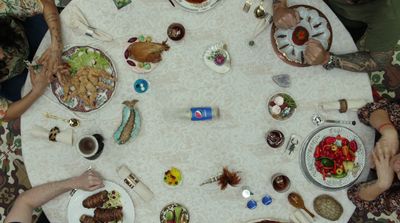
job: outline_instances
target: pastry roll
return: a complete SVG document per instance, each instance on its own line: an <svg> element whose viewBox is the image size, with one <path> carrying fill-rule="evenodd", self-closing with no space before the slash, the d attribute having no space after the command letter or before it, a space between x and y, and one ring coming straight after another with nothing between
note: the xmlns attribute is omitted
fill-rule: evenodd
<svg viewBox="0 0 400 223"><path fill-rule="evenodd" d="M82 215L80 218L80 223L101 223L94 218L94 217L86 215Z"/></svg>
<svg viewBox="0 0 400 223"><path fill-rule="evenodd" d="M82 205L86 208L91 208L102 207L103 204L108 201L108 192L105 190L102 191L88 197L84 200L83 199Z"/></svg>
<svg viewBox="0 0 400 223"><path fill-rule="evenodd" d="M123 216L122 207L119 207L115 208L106 208L108 209L100 208L96 208L94 212L94 215L95 219L100 221L103 222L117 221L121 220Z"/></svg>

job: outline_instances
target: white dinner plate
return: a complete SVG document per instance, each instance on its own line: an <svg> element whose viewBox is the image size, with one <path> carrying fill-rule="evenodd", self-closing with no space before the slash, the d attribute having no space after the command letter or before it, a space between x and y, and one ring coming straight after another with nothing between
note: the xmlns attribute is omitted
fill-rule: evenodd
<svg viewBox="0 0 400 223"><path fill-rule="evenodd" d="M351 130L347 128L340 126L326 126L328 127L323 127L316 130L304 141L303 146L300 157L300 161L303 172L307 179L316 185L324 189L331 190L337 190L346 188L352 185L358 178L361 174L366 162L366 153L365 148L361 139L358 135ZM322 174L318 172L315 166L315 161L314 154L316 146L327 136L334 136L339 135L346 138L350 141L355 140L359 149L354 153L356 154L355 163L357 167L345 177L337 179L338 178L328 177L324 180Z"/></svg>
<svg viewBox="0 0 400 223"><path fill-rule="evenodd" d="M173 0L176 2L184 9L191 12L204 12L209 10L215 7L218 3L222 1L223 0L207 0L201 3L197 4L189 2L185 0Z"/></svg>
<svg viewBox="0 0 400 223"><path fill-rule="evenodd" d="M110 181L104 181L105 187L98 189L94 191L88 191L78 190L74 193L70 199L68 206L68 223L76 223L80 222L79 218L84 214L92 216L94 215L94 209L88 209L82 206L82 201L88 197L103 190L111 191L114 190L120 193L121 197L121 201L123 210L123 218L122 223L134 223L135 215L133 203L128 193L119 185Z"/></svg>

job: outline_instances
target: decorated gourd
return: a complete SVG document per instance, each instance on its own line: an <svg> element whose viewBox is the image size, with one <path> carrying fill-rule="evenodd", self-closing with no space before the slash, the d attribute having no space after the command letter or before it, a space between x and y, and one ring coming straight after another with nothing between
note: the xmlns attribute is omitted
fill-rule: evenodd
<svg viewBox="0 0 400 223"><path fill-rule="evenodd" d="M133 100L131 101L124 101L123 104L125 105L122 112L122 118L120 126L118 128L114 134L114 140L119 144L124 144L130 140L132 137L133 141L137 136L139 132L141 122L139 113L134 107L138 100Z"/></svg>

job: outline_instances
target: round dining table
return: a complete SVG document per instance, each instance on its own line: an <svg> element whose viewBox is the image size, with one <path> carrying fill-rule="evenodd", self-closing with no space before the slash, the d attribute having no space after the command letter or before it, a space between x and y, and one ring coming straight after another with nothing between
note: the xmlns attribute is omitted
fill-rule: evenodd
<svg viewBox="0 0 400 223"><path fill-rule="evenodd" d="M190 222L243 223L255 219L269 218L289 221L288 216L296 210L287 200L288 193L295 191L303 197L306 207L315 213L312 200L320 194L329 194L339 201L343 208L343 214L337 222L347 222L356 208L347 197L347 190L329 191L319 188L306 179L300 166L300 145L289 155L284 150L290 135L298 136L301 144L316 127L310 118L318 111L332 119L357 120L357 125L349 126L361 139L367 152L373 148L375 134L372 128L359 122L355 110L344 113L337 111L321 111L319 106L322 102L349 99L373 101L367 73L355 73L337 69L327 71L321 66L297 67L286 64L275 54L271 41L271 25L255 39L254 47L248 44L259 21L253 13L257 0L248 14L242 10L245 1L222 0L211 10L200 13L185 11L176 1L174 8L168 0L132 0L131 4L118 10L112 0L72 0L60 15L64 46L91 46L99 49L110 57L118 75L115 92L109 101L100 109L86 113L72 112L58 102L50 88L22 117L23 156L29 178L33 186L78 175L91 167L100 173L104 179L114 182L124 187L134 203L135 223L155 223L160 221L160 212L165 205L176 202L185 206L190 214ZM178 42L168 40L170 50L163 53L162 60L152 72L138 75L126 62L124 52L131 37L143 34L152 36L154 41L161 42L167 39L167 27L176 22L182 24L186 30L184 38ZM71 127L62 121L44 118L45 112L66 118L79 118L82 124L73 130L75 139L86 134L101 134L104 138L104 151L98 159L91 161L79 156L75 144L69 145L35 137L32 132L36 125L49 129L57 125L63 131ZM321 1L293 0L288 5L304 4L312 6L324 13L331 23L333 38L331 51L337 54L355 52L357 48L350 35L327 5ZM139 100L136 106L141 118L141 127L138 137L123 145L117 144L112 136L121 123L123 100ZM208 69L203 60L204 52L209 46L220 42L225 43L231 58L231 70L223 75ZM296 100L297 108L293 116L284 121L274 120L268 112L268 99L277 92L286 92ZM69 9L72 5L78 7L91 25L112 35L114 41L104 42L90 37L66 25L71 18ZM145 202L119 178L115 169L124 164L155 194L151 202ZM42 207L51 223L67 223L68 205L71 196L67 193L48 202ZM203 181L221 172L223 167L240 172L241 182L239 186L221 190L217 183L200 186ZM187 115L189 108L198 106L218 107L221 115L211 121L193 122ZM279 149L273 149L266 144L265 133L273 129L278 129L287 137L284 146ZM164 172L173 166L182 170L183 183L175 188L166 185L163 180ZM284 173L291 181L290 189L284 193L278 193L272 188L271 177L276 173ZM252 198L259 202L258 207L252 210L246 208L247 200L241 196L242 186L248 186L254 194ZM289 74L291 83L290 88L280 88L272 79L272 75ZM134 91L133 84L138 79L146 79L150 84L147 92L139 94ZM48 32L36 55L40 54L51 44ZM260 202L265 194L272 196L272 204L265 206ZM359 181L365 180L369 169L367 165ZM317 215L315 222L331 222ZM32 88L28 79L24 91L28 92ZM271 11L271 1L265 1L265 7Z"/></svg>

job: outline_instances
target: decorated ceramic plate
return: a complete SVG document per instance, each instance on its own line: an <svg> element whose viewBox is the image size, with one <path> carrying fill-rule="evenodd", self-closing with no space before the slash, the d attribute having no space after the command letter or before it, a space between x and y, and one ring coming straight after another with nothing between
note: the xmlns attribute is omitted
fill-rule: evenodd
<svg viewBox="0 0 400 223"><path fill-rule="evenodd" d="M87 112L95 110L103 106L111 97L115 89L117 78L117 73L110 58L105 53L98 49L88 46L74 46L63 52L62 58L69 70L70 76L66 77L66 83L62 86L57 79L51 83L52 91L61 104L73 111L83 112Z"/></svg>
<svg viewBox="0 0 400 223"><path fill-rule="evenodd" d="M129 57L129 51L128 49L130 45L131 44L135 42L152 42L152 37L148 35L138 35L140 36L133 37L128 40L129 45L128 45L126 50L124 52L124 57L128 65L137 73L146 73L150 72L155 69L155 68L158 64L159 63L144 62L140 62L133 59Z"/></svg>
<svg viewBox="0 0 400 223"><path fill-rule="evenodd" d="M356 181L362 172L366 162L366 152L364 146L360 137L351 130L341 126L329 126L315 130L304 142L300 158L301 160L301 166L304 174L309 181L322 188L332 190L337 190L349 187Z"/></svg>
<svg viewBox="0 0 400 223"><path fill-rule="evenodd" d="M195 12L204 12L209 10L215 7L218 3L222 1L223 0L173 0L176 2L184 9L188 11Z"/></svg>
<svg viewBox="0 0 400 223"><path fill-rule="evenodd" d="M122 206L123 216L123 220L117 223L134 223L135 215L133 203L128 193L119 185L110 181L104 181L105 187L98 189L94 191L88 191L78 190L72 194L70 200L68 204L68 212L67 214L69 223L75 223L80 222L79 220L82 215L86 215L93 216L95 209L89 209L82 206L82 201L88 197L101 191L106 190L109 192L109 198L113 191L117 194L117 201L110 198L109 203L105 203L105 207L104 208L116 206Z"/></svg>
<svg viewBox="0 0 400 223"><path fill-rule="evenodd" d="M189 223L190 221L190 216L188 211L185 207L180 204L176 203L171 203L163 208L160 213L160 221L161 223L178 222L182 222Z"/></svg>
<svg viewBox="0 0 400 223"><path fill-rule="evenodd" d="M223 43L216 43L218 44L211 45L205 52L203 56L203 59L206 65L211 69L216 72L221 73L225 73L229 71L231 67L231 61L229 53L227 50L227 45Z"/></svg>
<svg viewBox="0 0 400 223"><path fill-rule="evenodd" d="M304 55L304 51L306 47L305 43L310 39L318 40L326 50L329 50L332 42L332 29L328 20L324 14L314 7L303 5L298 5L290 7L298 11L300 17L300 21L298 25L289 29L282 29L278 28L274 25L272 26L271 39L274 50L283 61L289 64L297 66L310 66L305 62Z"/></svg>
<svg viewBox="0 0 400 223"><path fill-rule="evenodd" d="M274 119L279 120L285 120L291 117L294 113L297 107L297 105L295 101L289 94L285 93L277 93L272 96L268 101L268 109L270 114Z"/></svg>

